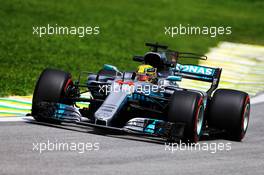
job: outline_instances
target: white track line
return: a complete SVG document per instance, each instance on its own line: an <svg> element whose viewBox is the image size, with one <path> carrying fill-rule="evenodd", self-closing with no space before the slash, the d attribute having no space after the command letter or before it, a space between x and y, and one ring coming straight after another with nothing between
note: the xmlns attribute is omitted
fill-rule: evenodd
<svg viewBox="0 0 264 175"><path fill-rule="evenodd" d="M22 117L0 117L0 122L13 122L28 121L33 120L33 118L31 117L24 116Z"/></svg>
<svg viewBox="0 0 264 175"><path fill-rule="evenodd" d="M262 103L264 102L264 94L260 94L262 95L259 95L255 97L254 97L250 100L251 104L255 104Z"/></svg>

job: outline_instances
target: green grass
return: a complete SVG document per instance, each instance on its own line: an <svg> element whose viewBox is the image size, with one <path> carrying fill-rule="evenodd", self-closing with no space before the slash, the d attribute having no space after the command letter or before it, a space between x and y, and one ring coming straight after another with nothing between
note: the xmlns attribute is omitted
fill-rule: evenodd
<svg viewBox="0 0 264 175"><path fill-rule="evenodd" d="M105 63L117 65L122 70L126 69L134 70L137 64L131 61L132 55L139 54L143 54L146 49L143 44L147 41L156 41L167 44L173 48L182 51L188 51L202 53L208 52L208 48L215 46L220 41L228 41L255 44L264 44L264 37L263 30L264 26L263 13L264 5L263 1L243 0L239 1L235 0L230 1L222 0L210 1L212 0L199 0L195 1L187 0L148 0L144 1L140 0L110 0L106 1L100 0L93 1L89 0L60 0L56 1L50 0L41 1L37 0L0 0L0 85L0 96L13 95L23 95L32 94L35 82L38 76L43 69L47 67L57 68L72 72L73 76L77 77L79 70L96 71ZM47 36L40 38L32 34L32 26L45 26L48 24L57 24L63 26L83 26L96 25L100 26L100 35L96 36L89 36L82 38L75 36ZM178 36L172 39L164 34L164 26L177 26L181 23L196 26L232 26L232 35L221 36L214 38L207 36L196 35L192 36Z"/></svg>

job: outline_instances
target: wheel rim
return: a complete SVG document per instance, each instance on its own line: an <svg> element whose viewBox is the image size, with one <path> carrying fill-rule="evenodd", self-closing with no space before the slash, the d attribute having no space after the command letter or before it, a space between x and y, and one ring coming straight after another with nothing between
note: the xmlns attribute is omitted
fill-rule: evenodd
<svg viewBox="0 0 264 175"><path fill-rule="evenodd" d="M244 118L243 125L243 131L245 132L247 129L249 121L249 113L250 109L249 111L250 107L249 103L248 103L245 108L245 110L243 118Z"/></svg>
<svg viewBox="0 0 264 175"><path fill-rule="evenodd" d="M201 133L203 122L204 113L202 105L199 107L198 117L196 126L196 130L198 137Z"/></svg>

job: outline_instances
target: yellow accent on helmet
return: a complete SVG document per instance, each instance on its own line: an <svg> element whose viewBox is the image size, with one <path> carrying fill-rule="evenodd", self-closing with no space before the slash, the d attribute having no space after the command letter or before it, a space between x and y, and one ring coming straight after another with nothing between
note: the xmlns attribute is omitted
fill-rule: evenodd
<svg viewBox="0 0 264 175"><path fill-rule="evenodd" d="M154 68L150 65L142 65L138 66L138 68L137 73L140 74L144 74L150 72L148 70L152 69Z"/></svg>

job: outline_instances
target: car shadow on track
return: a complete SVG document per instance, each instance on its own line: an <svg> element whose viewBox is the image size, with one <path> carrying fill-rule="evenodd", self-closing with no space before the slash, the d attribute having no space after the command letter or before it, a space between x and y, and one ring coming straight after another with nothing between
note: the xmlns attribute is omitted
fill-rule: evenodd
<svg viewBox="0 0 264 175"><path fill-rule="evenodd" d="M128 140L135 141L150 143L157 144L162 144L162 146L165 142L165 140L160 138L149 137L143 136L137 136L126 134L121 134L117 132L111 131L113 132L108 132L104 130L87 126L78 125L70 123L54 124L50 123L38 122L34 120L29 120L25 123L37 125L50 127L67 130L70 131L85 133L102 136L115 138Z"/></svg>
<svg viewBox="0 0 264 175"><path fill-rule="evenodd" d="M31 124L45 126L50 127L67 130L70 131L85 133L96 135L104 136L106 137L117 138L127 140L156 144L162 144L162 145L167 142L165 139L155 137L143 136L139 136L127 134L120 134L120 132L111 131L111 132L104 130L100 128L94 128L90 126L78 125L77 125L73 123L66 123L56 124L50 123L38 122L32 119L26 121L26 123ZM210 136L206 134L201 137L199 141L205 141L220 140L229 140L225 134L223 133L213 133L215 134L210 134Z"/></svg>

